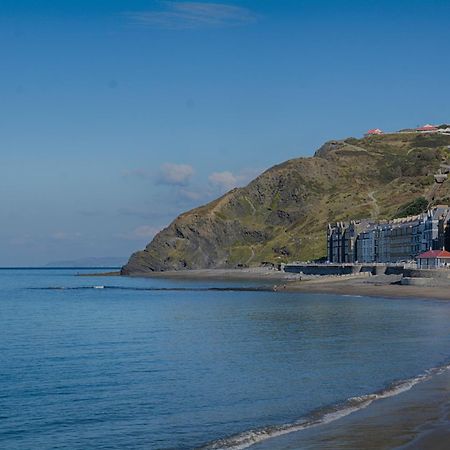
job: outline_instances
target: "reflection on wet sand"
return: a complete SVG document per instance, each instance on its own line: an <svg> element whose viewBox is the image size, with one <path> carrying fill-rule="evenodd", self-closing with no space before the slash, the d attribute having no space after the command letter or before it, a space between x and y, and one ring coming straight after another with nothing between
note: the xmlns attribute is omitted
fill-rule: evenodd
<svg viewBox="0 0 450 450"><path fill-rule="evenodd" d="M256 450L270 449L297 450L383 450L391 449L406 450L421 450L425 449L442 450L449 448L450 436L450 371L446 370L442 373L434 376L429 380L414 386L411 390L389 398L378 400L366 408L334 422L281 437L269 440L251 447Z"/></svg>

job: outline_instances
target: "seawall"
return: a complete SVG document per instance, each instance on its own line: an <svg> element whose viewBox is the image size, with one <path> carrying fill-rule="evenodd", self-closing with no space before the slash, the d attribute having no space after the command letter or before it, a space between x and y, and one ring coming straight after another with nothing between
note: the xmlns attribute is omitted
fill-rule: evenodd
<svg viewBox="0 0 450 450"><path fill-rule="evenodd" d="M319 275L323 276L332 275L346 275L362 273L370 273L373 275L402 275L405 269L403 265L397 266L378 264L301 264L288 264L284 266L284 271L288 273L294 273L308 275Z"/></svg>
<svg viewBox="0 0 450 450"><path fill-rule="evenodd" d="M440 269L442 270L422 269L417 269L407 268L403 265L371 264L288 264L284 266L284 271L288 273L292 273L308 275L331 276L336 275L346 275L362 273L369 273L373 275L401 275L407 278L417 278L450 280L450 270Z"/></svg>

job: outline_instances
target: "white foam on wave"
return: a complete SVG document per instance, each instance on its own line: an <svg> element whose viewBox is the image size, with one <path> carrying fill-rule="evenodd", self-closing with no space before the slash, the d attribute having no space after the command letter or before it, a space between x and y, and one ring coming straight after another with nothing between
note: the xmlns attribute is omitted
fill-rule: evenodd
<svg viewBox="0 0 450 450"><path fill-rule="evenodd" d="M330 423L367 407L376 400L392 397L407 391L419 383L428 380L434 375L438 375L450 369L450 364L428 370L423 374L410 379L394 383L387 389L371 394L353 397L347 400L344 404L313 413L308 417L292 423L276 426L271 426L259 429L249 431L226 438L215 441L199 449L200 450L242 450L269 439L287 434Z"/></svg>
<svg viewBox="0 0 450 450"><path fill-rule="evenodd" d="M106 287L102 285L98 285L100 286L93 286L94 289L103 289Z"/></svg>

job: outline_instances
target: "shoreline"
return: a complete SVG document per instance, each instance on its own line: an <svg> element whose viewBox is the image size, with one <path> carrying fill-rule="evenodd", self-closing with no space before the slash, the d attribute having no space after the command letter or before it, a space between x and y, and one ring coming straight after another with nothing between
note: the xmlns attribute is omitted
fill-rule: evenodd
<svg viewBox="0 0 450 450"><path fill-rule="evenodd" d="M243 281L298 281L299 277L298 274L293 274L271 269L257 268L248 268L244 269L204 269L186 270L145 273L126 275L131 278L159 278L187 280L200 280Z"/></svg>
<svg viewBox="0 0 450 450"><path fill-rule="evenodd" d="M311 277L305 280L300 280L299 274L286 273L271 269L257 268L249 268L247 269L206 269L158 272L143 273L128 275L129 278L150 278L174 280L199 281L205 280L220 281L244 281L267 282L267 289L277 292L346 295L406 299L410 298L419 299L450 300L450 285L437 286L431 287L423 286L403 285L399 284L399 278L395 276L367 276L355 275ZM121 276L119 272L80 274L81 277L102 277Z"/></svg>
<svg viewBox="0 0 450 450"><path fill-rule="evenodd" d="M334 450L339 447L348 450L421 450L425 449L442 450L447 449L450 441L450 370L447 366L414 385L409 389L393 395L376 399L366 406L330 422L321 424L280 436L276 436L254 444L248 447L255 450L269 450L276 448L287 450Z"/></svg>
<svg viewBox="0 0 450 450"><path fill-rule="evenodd" d="M287 284L277 288L277 292L293 292L360 296L389 298L402 299L419 299L442 300L450 300L450 286L433 287L417 286L383 283L377 283L375 275L373 280L369 280L362 282L350 279L345 281L341 280L337 280L332 282L326 281L303 281Z"/></svg>
<svg viewBox="0 0 450 450"><path fill-rule="evenodd" d="M385 397L381 396L356 410L331 421L297 431L293 430L285 434L274 436L252 444L249 448L257 450L269 450L276 448L287 450L334 450L339 447L348 450L421 450L425 448L436 450L447 449L450 441L450 369L447 368L432 374L406 390ZM300 280L299 274L288 274L274 270L258 268L259 269L210 269L187 271L175 271L132 275L128 278L149 278L185 281L218 281L233 282L244 281L265 282L268 291L287 293L344 295L400 299L437 300L450 300L450 286L432 287L401 285L399 276L332 276L310 277L306 280ZM109 276L121 276L117 273L100 274L89 274L94 277Z"/></svg>

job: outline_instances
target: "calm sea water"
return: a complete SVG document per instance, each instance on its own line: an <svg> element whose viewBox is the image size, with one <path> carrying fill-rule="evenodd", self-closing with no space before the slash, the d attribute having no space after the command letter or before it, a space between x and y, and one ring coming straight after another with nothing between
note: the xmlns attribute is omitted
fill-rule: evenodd
<svg viewBox="0 0 450 450"><path fill-rule="evenodd" d="M216 441L257 429L291 423L350 398L378 391L395 381L413 378L427 369L450 362L450 304L435 301L374 299L351 297L261 292L204 291L197 288L227 286L231 283L205 283L144 279L75 277L76 270L0 270L0 449L190 449L213 443L216 447L233 445L233 440ZM194 288L186 291L142 290L149 288L181 288ZM92 286L110 286L116 289L93 289ZM45 289L62 287L87 289Z"/></svg>

